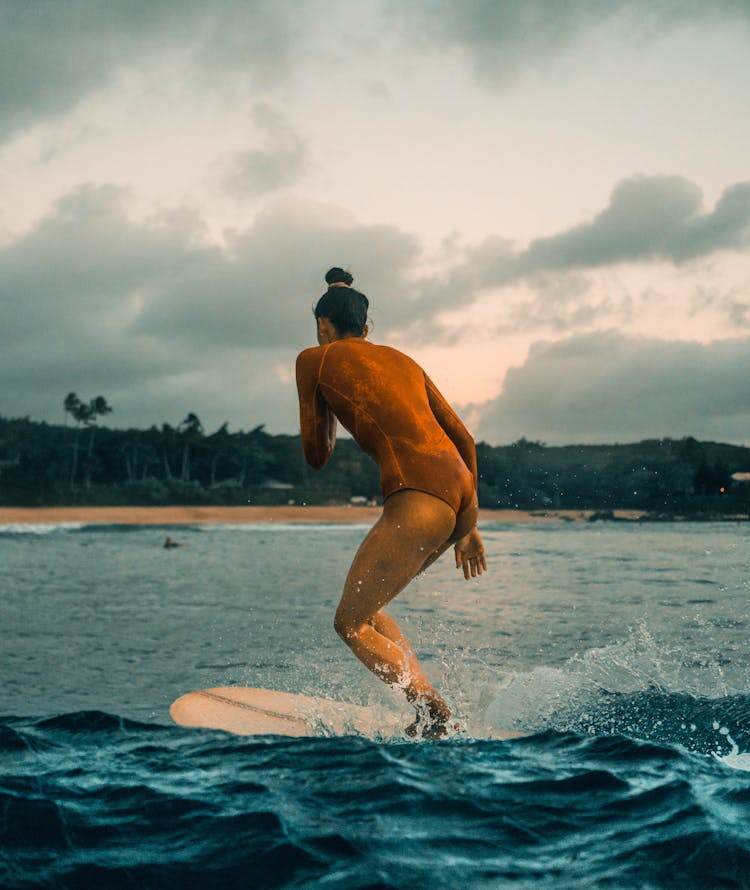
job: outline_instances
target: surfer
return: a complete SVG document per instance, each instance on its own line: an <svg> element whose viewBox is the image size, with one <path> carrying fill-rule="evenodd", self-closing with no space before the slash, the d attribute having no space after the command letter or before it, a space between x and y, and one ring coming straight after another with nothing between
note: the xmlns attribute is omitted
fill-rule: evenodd
<svg viewBox="0 0 750 890"><path fill-rule="evenodd" d="M405 634L383 608L453 543L456 565L468 580L487 569L482 540L477 528L477 467L474 440L419 364L398 350L367 341L369 299L352 287L353 276L337 266L324 276L329 286L314 308L319 346L301 351L296 364L302 440L307 463L321 469L334 451L337 418L379 466L384 507L382 515L361 543L347 576L334 621L334 628L365 666L386 683L402 688L418 714L407 730L408 734L436 738L446 734L451 708L426 677Z"/></svg>

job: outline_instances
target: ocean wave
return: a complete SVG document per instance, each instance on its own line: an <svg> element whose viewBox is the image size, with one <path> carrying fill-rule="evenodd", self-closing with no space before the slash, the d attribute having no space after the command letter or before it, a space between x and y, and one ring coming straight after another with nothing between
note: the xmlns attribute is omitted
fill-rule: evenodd
<svg viewBox="0 0 750 890"><path fill-rule="evenodd" d="M549 731L509 743L466 739L437 742L377 744L364 738L240 738L218 732L150 726L99 712L81 712L36 720L5 718L0 735L3 772L0 782L0 842L5 852L1 885L8 889L36 886L131 888L152 887L255 887L407 888L427 883L436 888L518 886L743 886L750 869L750 799L746 774L673 746L615 736L595 737Z"/></svg>
<svg viewBox="0 0 750 890"><path fill-rule="evenodd" d="M144 529L169 530L183 530L191 527L181 524L160 524L104 523L95 523L79 521L64 521L66 522L34 523L16 523L0 524L0 536L35 535L75 534L82 533L88 534L127 533L140 531Z"/></svg>
<svg viewBox="0 0 750 890"><path fill-rule="evenodd" d="M238 532L255 534L259 532L342 531L360 531L369 529L373 523L359 523L283 522L269 521L265 522L231 523L101 523L79 522L35 523L10 523L0 524L0 537L31 535L39 536L66 533L82 533L89 534L134 533L146 530L182 534L186 533L223 532Z"/></svg>
<svg viewBox="0 0 750 890"><path fill-rule="evenodd" d="M59 522L57 523L0 523L0 536L23 535L47 535L60 532L64 532L77 531L85 527L85 523L81 522Z"/></svg>
<svg viewBox="0 0 750 890"><path fill-rule="evenodd" d="M271 520L267 522L245 523L213 523L204 527L205 530L230 531L251 532L256 533L260 531L317 531L324 530L328 532L334 530L348 531L355 530L363 530L371 528L372 523L363 523L345 522L341 523L307 522L279 522Z"/></svg>

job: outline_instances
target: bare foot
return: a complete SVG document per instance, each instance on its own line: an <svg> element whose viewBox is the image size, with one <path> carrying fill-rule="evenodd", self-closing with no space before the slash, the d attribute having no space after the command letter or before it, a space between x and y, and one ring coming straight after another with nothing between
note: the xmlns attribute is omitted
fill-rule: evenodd
<svg viewBox="0 0 750 890"><path fill-rule="evenodd" d="M429 740L439 739L445 737L449 731L448 723L451 717L450 707L441 699L437 700L427 700L423 699L415 703L416 719L405 728L405 734L411 738L419 737ZM455 724L451 729L460 729L459 724Z"/></svg>

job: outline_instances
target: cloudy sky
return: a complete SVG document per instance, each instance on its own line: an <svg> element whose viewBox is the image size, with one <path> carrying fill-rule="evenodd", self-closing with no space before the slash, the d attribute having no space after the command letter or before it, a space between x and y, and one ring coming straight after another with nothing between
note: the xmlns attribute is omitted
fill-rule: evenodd
<svg viewBox="0 0 750 890"><path fill-rule="evenodd" d="M94 0L0 0L0 414L60 422L66 393L108 398L113 426L177 423L193 410L211 431L226 420L233 430L265 423L271 432L297 432L294 355L315 340L311 311L329 265L347 266L371 301L372 338L412 353L461 411L477 437L498 445L524 436L553 444L686 436L750 444L750 53L750 4L743 0L570 0L562 5L543 0L216 0L140 0L109 5Z"/></svg>

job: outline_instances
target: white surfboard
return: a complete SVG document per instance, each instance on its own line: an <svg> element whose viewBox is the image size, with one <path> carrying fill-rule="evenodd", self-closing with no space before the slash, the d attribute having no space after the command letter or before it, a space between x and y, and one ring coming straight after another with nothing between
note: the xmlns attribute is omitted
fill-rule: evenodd
<svg viewBox="0 0 750 890"><path fill-rule="evenodd" d="M180 726L218 729L241 735L278 735L294 737L337 735L358 735L388 737L403 735L404 718L400 715L377 713L371 708L329 699L251 687L216 687L187 693L174 701L170 707L170 717ZM489 737L496 739L514 738L525 734L509 730L493 730Z"/></svg>
<svg viewBox="0 0 750 890"><path fill-rule="evenodd" d="M373 734L383 729L371 708L326 699L259 688L241 687L217 687L187 693L173 702L170 708L170 715L173 721L182 726L220 729L241 735L279 735L295 737L320 735Z"/></svg>

